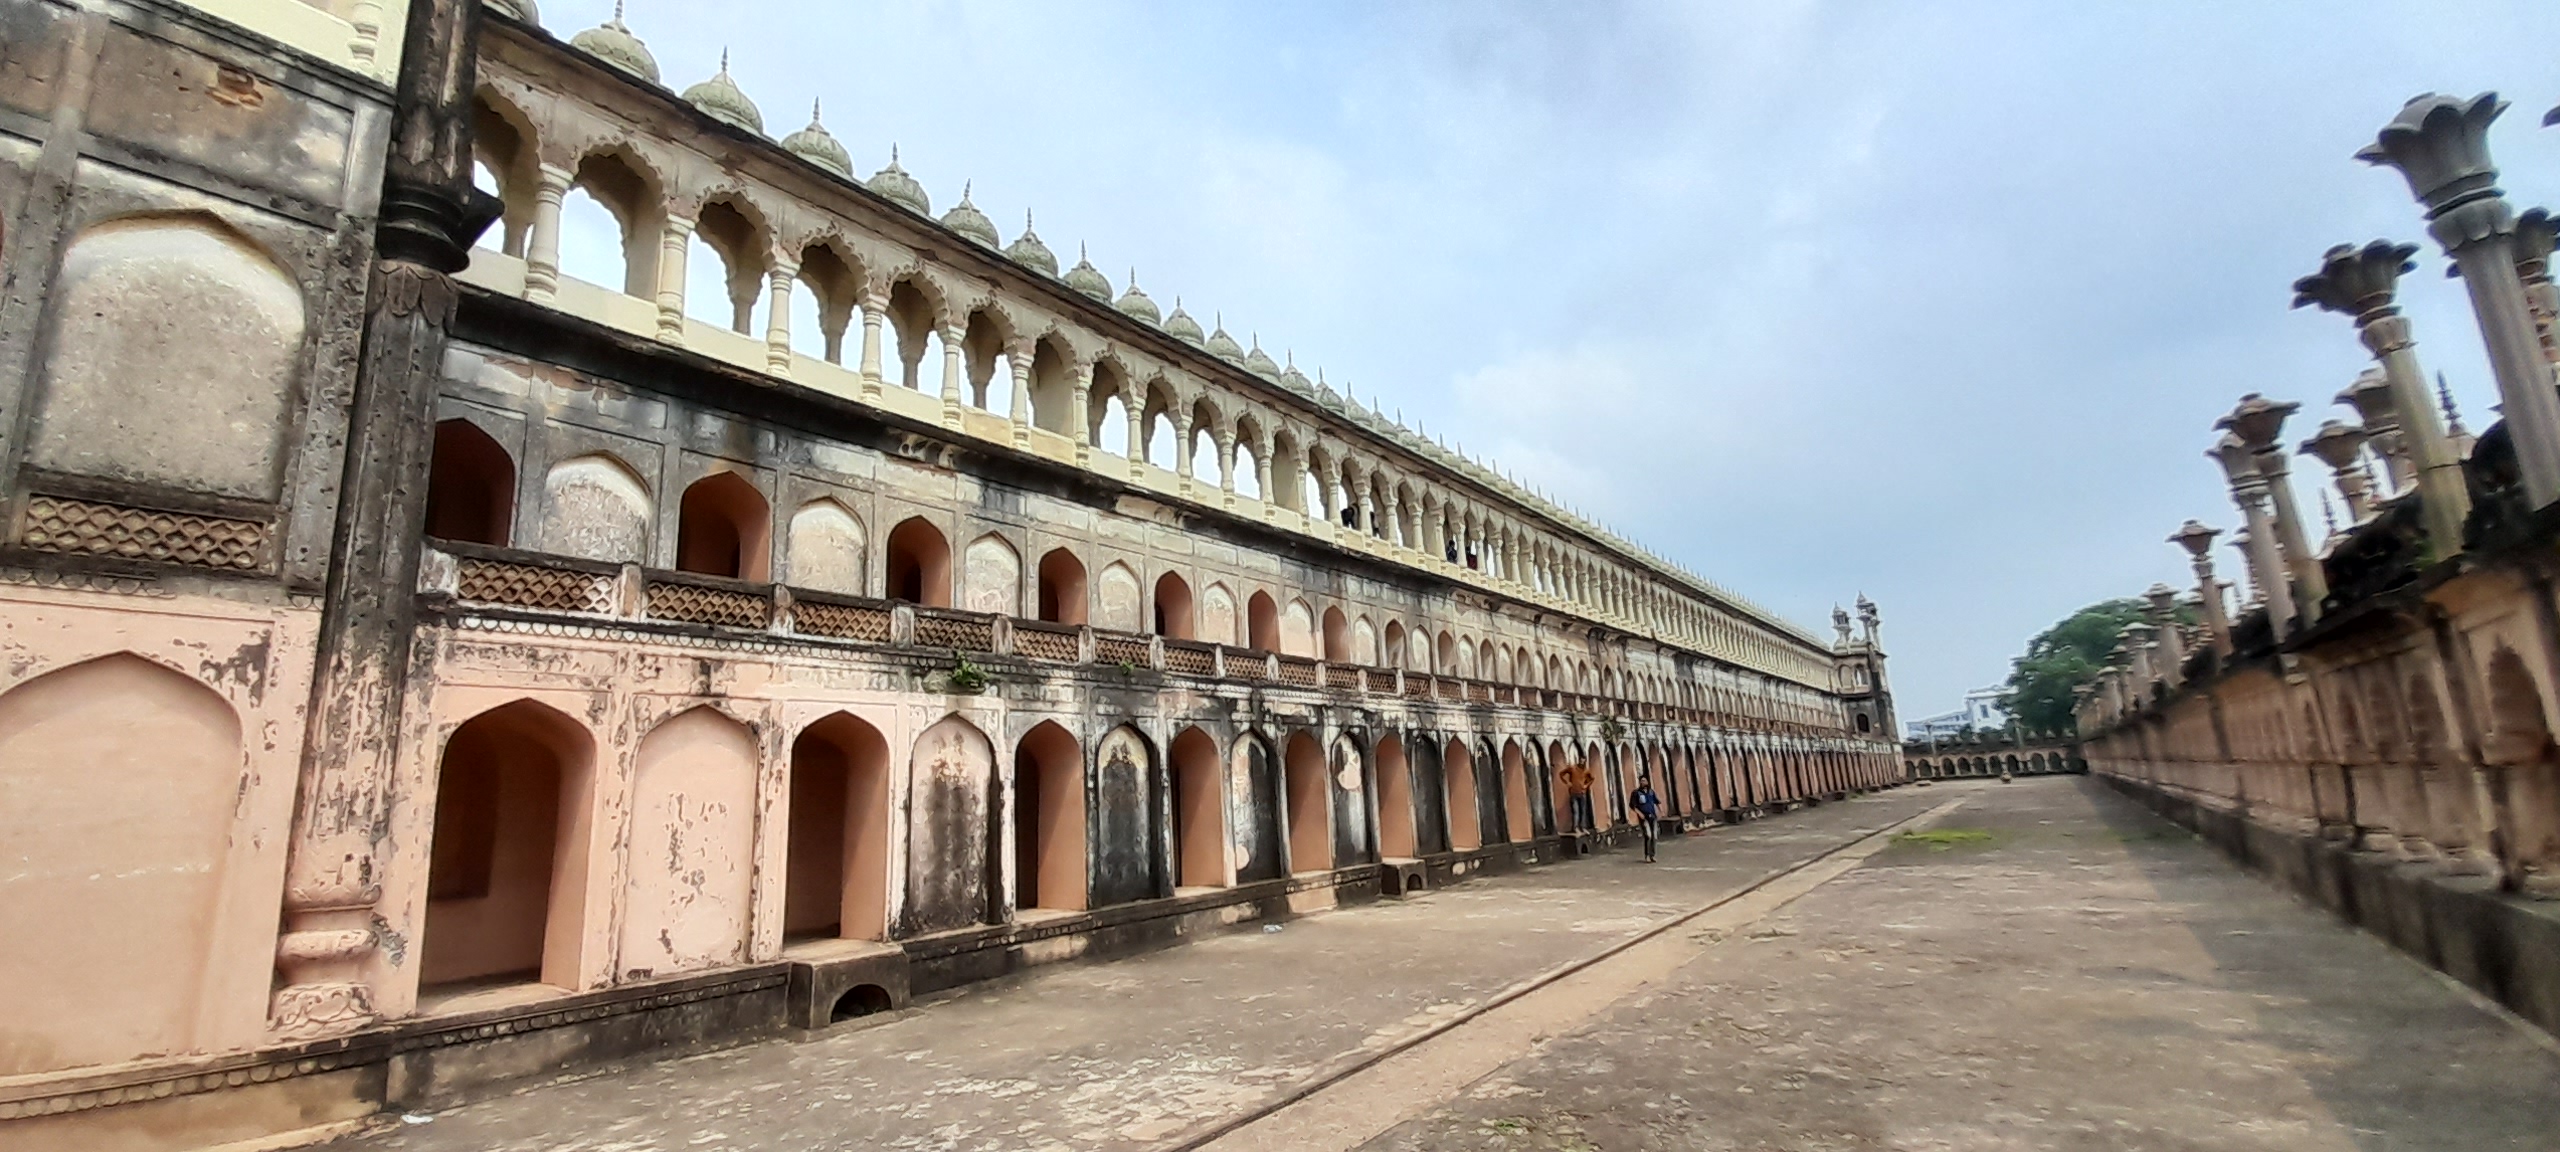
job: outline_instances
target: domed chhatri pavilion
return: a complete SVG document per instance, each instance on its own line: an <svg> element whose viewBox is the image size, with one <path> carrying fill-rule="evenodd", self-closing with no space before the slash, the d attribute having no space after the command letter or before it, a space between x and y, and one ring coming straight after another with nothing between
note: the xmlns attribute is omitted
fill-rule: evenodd
<svg viewBox="0 0 2560 1152"><path fill-rule="evenodd" d="M1745 820L1901 780L1878 614L1819 637L1381 414L1286 349L1074 259L1024 224L1008 243L965 180L943 213L889 139L838 139L811 92L807 125L773 139L744 56L691 85L669 84L634 12L561 37L532 2L0 0L15 61L52 61L0 124L12 291L0 317L0 459L0 845L0 1147L215 1145L498 1090L522 1075L835 1020L1025 966L1426 888L1614 846L1632 830L1612 803L1587 830L1560 819L1559 772L1587 766L1614 797L1649 776L1680 825Z"/></svg>

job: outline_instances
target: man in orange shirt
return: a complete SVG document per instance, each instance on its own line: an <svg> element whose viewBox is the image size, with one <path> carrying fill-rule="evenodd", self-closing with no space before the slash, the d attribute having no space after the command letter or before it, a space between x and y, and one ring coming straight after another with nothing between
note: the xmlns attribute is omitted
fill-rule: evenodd
<svg viewBox="0 0 2560 1152"><path fill-rule="evenodd" d="M1579 763L1569 763L1560 769L1558 775L1568 794L1569 817L1574 832L1594 831L1594 815L1592 805L1592 791L1594 776L1587 766Z"/></svg>

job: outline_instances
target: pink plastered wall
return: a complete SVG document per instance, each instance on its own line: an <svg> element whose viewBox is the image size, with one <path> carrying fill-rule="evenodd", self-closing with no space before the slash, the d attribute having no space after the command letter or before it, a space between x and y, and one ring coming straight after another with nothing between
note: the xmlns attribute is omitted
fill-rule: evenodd
<svg viewBox="0 0 2560 1152"><path fill-rule="evenodd" d="M197 596L0 586L0 926L0 1076L151 1058L246 1049L263 1039L317 625L317 611Z"/></svg>

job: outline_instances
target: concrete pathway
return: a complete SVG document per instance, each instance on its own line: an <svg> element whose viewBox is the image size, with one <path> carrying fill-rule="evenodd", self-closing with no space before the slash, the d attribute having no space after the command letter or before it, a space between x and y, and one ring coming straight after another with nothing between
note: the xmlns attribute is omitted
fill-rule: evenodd
<svg viewBox="0 0 2560 1152"><path fill-rule="evenodd" d="M1966 806L1739 932L1699 931L1685 964L1454 1093L1416 1109L1353 1101L1368 1080L1391 1081L1419 1048L1289 1110L1369 1115L1375 1152L1486 1150L2209 1150L2560 1150L2560 1047L2372 939L2234 869L2202 845L2088 780L2055 779L1933 788L1921 795L1964 797Z"/></svg>
<svg viewBox="0 0 2560 1152"><path fill-rule="evenodd" d="M1632 850L1475 881L1420 897L1301 918L1268 932L1255 925L1120 962L1060 965L928 1000L880 1024L618 1070L454 1110L330 1147L373 1152L639 1152L722 1149L1144 1149L1176 1144L1459 1017L1490 998L1946 801L1947 790L1905 789L1668 841L1660 865L1644 865Z"/></svg>

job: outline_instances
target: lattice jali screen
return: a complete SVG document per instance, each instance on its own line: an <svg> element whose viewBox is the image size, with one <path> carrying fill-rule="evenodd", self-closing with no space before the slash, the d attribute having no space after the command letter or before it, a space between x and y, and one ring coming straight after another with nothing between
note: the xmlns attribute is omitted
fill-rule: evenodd
<svg viewBox="0 0 2560 1152"><path fill-rule="evenodd" d="M685 584L651 583L647 590L647 615L653 619L734 627L763 628L769 620L771 600L750 593Z"/></svg>
<svg viewBox="0 0 2560 1152"><path fill-rule="evenodd" d="M456 597L468 602L543 610L589 613L612 612L614 577L595 573L468 558L460 562Z"/></svg>
<svg viewBox="0 0 2560 1152"><path fill-rule="evenodd" d="M993 647L992 625L985 621L918 614L915 625L915 642L917 646L979 652L991 651Z"/></svg>
<svg viewBox="0 0 2560 1152"><path fill-rule="evenodd" d="M232 571L255 571L266 567L269 532L265 524L227 518L166 512L37 494L29 498L20 522L19 540L27 547L51 552L165 562Z"/></svg>
<svg viewBox="0 0 2560 1152"><path fill-rule="evenodd" d="M890 613L888 609L801 601L793 607L793 627L798 633L871 643L886 643L890 638Z"/></svg>
<svg viewBox="0 0 2560 1152"><path fill-rule="evenodd" d="M1045 661L1074 664L1080 656L1078 637L1072 633L1062 633L1016 626L1014 647L1017 654Z"/></svg>
<svg viewBox="0 0 2560 1152"><path fill-rule="evenodd" d="M1143 640L1130 637L1097 635L1096 640L1096 658L1099 663L1110 664L1127 664L1138 667L1146 667L1151 660L1149 643Z"/></svg>

